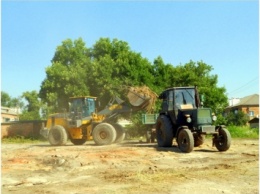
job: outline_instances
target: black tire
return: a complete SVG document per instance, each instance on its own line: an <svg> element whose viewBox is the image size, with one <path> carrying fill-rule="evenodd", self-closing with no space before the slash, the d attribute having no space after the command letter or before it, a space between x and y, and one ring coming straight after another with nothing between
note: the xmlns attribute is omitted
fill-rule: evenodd
<svg viewBox="0 0 260 194"><path fill-rule="evenodd" d="M160 115L157 120L156 125L156 129L157 143L159 147L171 147L172 145L173 136L173 132L172 125L170 120L167 116L163 115Z"/></svg>
<svg viewBox="0 0 260 194"><path fill-rule="evenodd" d="M197 147L203 144L205 140L205 135L195 133L193 134L194 140L194 147Z"/></svg>
<svg viewBox="0 0 260 194"><path fill-rule="evenodd" d="M99 123L93 130L93 136L94 142L98 145L107 145L111 144L115 141L116 137L116 131L114 127L110 124L106 123Z"/></svg>
<svg viewBox="0 0 260 194"><path fill-rule="evenodd" d="M219 134L217 139L215 143L216 147L219 151L226 151L230 148L231 142L231 136L228 130L224 128L220 128L219 130Z"/></svg>
<svg viewBox="0 0 260 194"><path fill-rule="evenodd" d="M116 138L114 142L115 143L121 143L125 138L126 134L124 129L123 126L119 125L121 124L115 123L111 125L115 128L116 132Z"/></svg>
<svg viewBox="0 0 260 194"><path fill-rule="evenodd" d="M56 126L51 127L50 132L49 130L48 140L51 145L56 146L65 145L68 139L68 136L66 131L63 126L58 125L54 125Z"/></svg>
<svg viewBox="0 0 260 194"><path fill-rule="evenodd" d="M194 140L193 135L189 129L184 128L183 130L182 128L178 134L178 136L177 140L179 149L183 152L189 153L193 150L194 146Z"/></svg>
<svg viewBox="0 0 260 194"><path fill-rule="evenodd" d="M151 134L151 143L154 143L156 138L156 134L157 133L153 132Z"/></svg>
<svg viewBox="0 0 260 194"><path fill-rule="evenodd" d="M75 145L82 145L88 140L84 139L74 139L70 138L70 141Z"/></svg>

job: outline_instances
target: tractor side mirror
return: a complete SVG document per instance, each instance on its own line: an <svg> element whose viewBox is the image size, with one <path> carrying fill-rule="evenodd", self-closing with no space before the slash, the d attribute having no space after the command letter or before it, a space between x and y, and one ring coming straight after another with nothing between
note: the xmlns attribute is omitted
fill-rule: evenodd
<svg viewBox="0 0 260 194"><path fill-rule="evenodd" d="M204 102L205 98L203 94L199 96L201 97L200 98L201 102Z"/></svg>
<svg viewBox="0 0 260 194"><path fill-rule="evenodd" d="M201 95L200 96L200 100L201 106L203 106L205 98L203 94Z"/></svg>

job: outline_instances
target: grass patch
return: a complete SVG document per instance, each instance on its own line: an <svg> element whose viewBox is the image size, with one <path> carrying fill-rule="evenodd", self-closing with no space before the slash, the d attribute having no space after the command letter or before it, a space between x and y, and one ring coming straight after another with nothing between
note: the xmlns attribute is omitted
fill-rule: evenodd
<svg viewBox="0 0 260 194"><path fill-rule="evenodd" d="M14 137L10 137L4 138L0 141L3 143L11 143L9 144L14 143L37 143L42 142L45 140L29 137L20 136L16 136Z"/></svg>
<svg viewBox="0 0 260 194"><path fill-rule="evenodd" d="M231 137L234 138L259 138L259 129L257 128L251 128L247 126L228 126L227 128L231 134Z"/></svg>

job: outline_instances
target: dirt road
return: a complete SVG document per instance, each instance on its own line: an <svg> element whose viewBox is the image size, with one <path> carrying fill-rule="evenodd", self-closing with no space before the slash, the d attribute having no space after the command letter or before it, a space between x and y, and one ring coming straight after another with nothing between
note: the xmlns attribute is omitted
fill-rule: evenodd
<svg viewBox="0 0 260 194"><path fill-rule="evenodd" d="M30 144L2 144L2 194L8 193L57 194L112 194L116 193L125 194L139 193L146 194L190 193L207 194L221 193L230 194L255 194L259 192L259 168L258 164L259 154L259 140L243 140L233 139L231 147L227 152L218 152L216 148L212 147L210 139L206 139L206 142L189 154L181 153L175 144L172 148L158 148L156 144L137 143L137 141L125 142L121 144L105 146L96 146L93 142L89 142L81 146L75 146L70 143L66 146L56 147L52 147L48 143Z"/></svg>

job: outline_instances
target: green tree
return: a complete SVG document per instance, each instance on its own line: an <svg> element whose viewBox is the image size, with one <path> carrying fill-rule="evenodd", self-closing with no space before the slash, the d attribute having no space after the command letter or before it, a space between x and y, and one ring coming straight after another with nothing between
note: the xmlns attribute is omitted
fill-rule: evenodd
<svg viewBox="0 0 260 194"><path fill-rule="evenodd" d="M9 107L10 105L11 98L8 93L7 93L3 91L1 91L1 106Z"/></svg>
<svg viewBox="0 0 260 194"><path fill-rule="evenodd" d="M205 99L204 104L205 107L209 107L213 109L213 110L216 114L220 114L228 104L228 100L226 94L226 89L223 87L218 87L218 76L216 75L211 75L211 71L214 70L212 66L208 65L202 61L196 62L190 61L190 62L183 65L179 65L175 67L172 76L172 86L198 86L199 92L199 93L204 95Z"/></svg>
<svg viewBox="0 0 260 194"><path fill-rule="evenodd" d="M22 96L28 103L25 107L22 113L19 117L20 120L36 120L41 119L40 114L41 104L40 100L38 96L38 92L36 91L30 91L32 92L26 91L28 92L24 92Z"/></svg>
<svg viewBox="0 0 260 194"><path fill-rule="evenodd" d="M247 123L249 119L247 114L241 111L236 111L238 112L229 112L231 113L227 114L226 120L227 118L227 125L243 126L247 124L245 123Z"/></svg>
<svg viewBox="0 0 260 194"><path fill-rule="evenodd" d="M81 38L74 41L68 39L62 42L62 45L58 46L54 56L52 60L52 65L46 68L46 77L42 83L39 95L42 100L50 107L52 107L52 111L61 111L64 109L68 109L68 103L69 97L76 96L80 96L89 95L89 88L87 84L89 75L91 75L91 66L89 54L89 50L86 48L85 44Z"/></svg>
<svg viewBox="0 0 260 194"><path fill-rule="evenodd" d="M7 93L3 91L1 91L1 106L13 108L18 108L22 109L24 105L24 103L22 101L21 97L13 98Z"/></svg>
<svg viewBox="0 0 260 194"><path fill-rule="evenodd" d="M151 72L152 68L148 60L142 57L140 53L137 53L131 50L127 42L122 41L115 39L111 40L108 38L102 38L96 42L91 50L92 68L91 70L92 74L90 75L88 85L90 89L91 94L99 97L102 104L106 103L113 95L117 95L123 97L120 88L125 85L144 85L153 86L153 76Z"/></svg>
<svg viewBox="0 0 260 194"><path fill-rule="evenodd" d="M114 95L124 97L122 89L124 85L129 86L137 86L146 85L158 94L169 87L192 86L197 85L201 94L204 94L205 98L204 105L213 109L217 114L221 113L223 109L227 105L226 88L217 86L218 80L217 75L211 75L213 68L202 61L196 62L191 61L183 65L174 66L170 64L165 64L163 60L160 56L155 59L152 64L139 53L132 51L127 42L116 39L111 40L108 38L100 38L91 48L87 48L81 38L74 41L68 39L64 41L57 48L50 66L46 68L46 77L42 83L39 96L48 107L53 107L52 111L60 111L68 107L68 101L70 96L81 96L88 95L97 96L102 105L106 105L110 98Z"/></svg>

